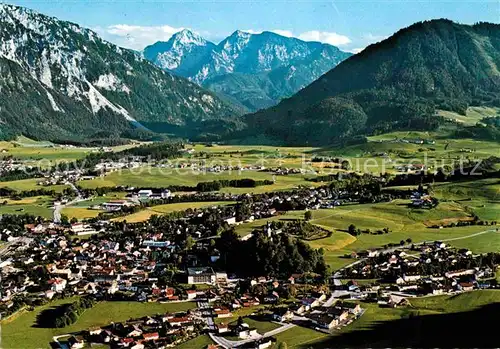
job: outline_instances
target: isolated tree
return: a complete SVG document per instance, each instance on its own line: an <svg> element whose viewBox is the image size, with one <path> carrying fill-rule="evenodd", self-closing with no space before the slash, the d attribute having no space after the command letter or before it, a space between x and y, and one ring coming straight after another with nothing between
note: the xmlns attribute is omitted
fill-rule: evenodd
<svg viewBox="0 0 500 349"><path fill-rule="evenodd" d="M194 244L194 240L192 236L190 235L188 235L186 239L186 250L190 250L192 248Z"/></svg>
<svg viewBox="0 0 500 349"><path fill-rule="evenodd" d="M69 218L65 215L61 215L60 222L63 225L68 225L69 223Z"/></svg>
<svg viewBox="0 0 500 349"><path fill-rule="evenodd" d="M356 226L354 224L350 224L348 228L348 233L351 235L355 236L357 235Z"/></svg>
<svg viewBox="0 0 500 349"><path fill-rule="evenodd" d="M312 218L312 212L310 211L306 211L304 215L304 219L307 221L311 220Z"/></svg>

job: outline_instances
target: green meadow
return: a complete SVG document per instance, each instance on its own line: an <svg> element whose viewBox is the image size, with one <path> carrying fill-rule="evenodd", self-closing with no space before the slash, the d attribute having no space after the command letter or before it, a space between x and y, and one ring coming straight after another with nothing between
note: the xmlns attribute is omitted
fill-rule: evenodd
<svg viewBox="0 0 500 349"><path fill-rule="evenodd" d="M50 343L53 336L85 330L91 327L108 325L112 322L121 322L133 318L170 312L184 311L196 307L196 303L185 302L164 304L158 303L122 302L101 302L97 304L92 308L85 311L75 324L62 328L42 328L36 327L36 318L39 313L48 308L71 302L72 298L63 300L58 300L37 308L33 311L22 311L16 314L12 317L1 322L2 328L2 347L12 349L51 348Z"/></svg>

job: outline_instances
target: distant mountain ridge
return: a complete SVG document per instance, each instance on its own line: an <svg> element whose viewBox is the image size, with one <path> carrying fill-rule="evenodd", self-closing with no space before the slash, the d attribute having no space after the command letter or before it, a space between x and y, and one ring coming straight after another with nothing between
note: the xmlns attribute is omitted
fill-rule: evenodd
<svg viewBox="0 0 500 349"><path fill-rule="evenodd" d="M384 132L396 129L435 129L442 119L435 115L435 109L439 108L464 113L468 105L481 105L500 106L500 25L487 23L464 25L442 19L417 23L401 30L386 40L370 46L360 53L346 60L292 97L284 100L279 105L245 117L249 127L247 136L266 135L276 141L291 144L323 144L333 143L341 139L369 133Z"/></svg>
<svg viewBox="0 0 500 349"><path fill-rule="evenodd" d="M285 37L271 32L263 32L259 34L252 34L241 31L236 31L217 45L186 29L175 34L166 42L158 42L145 48L143 52L144 57L166 70L188 78L192 81L220 94L252 111L273 105L283 98L290 96L304 87L351 55L351 53L341 51L337 47L317 42L307 42L294 38Z"/></svg>
<svg viewBox="0 0 500 349"><path fill-rule="evenodd" d="M212 128L219 131L229 125L237 127L238 112L213 94L190 82L160 69L133 51L121 48L103 40L90 30L72 23L58 20L21 7L0 3L0 138L22 134L39 139L62 140L68 139L75 140L124 136L132 136L138 132L148 132L147 129L189 137L211 132Z"/></svg>

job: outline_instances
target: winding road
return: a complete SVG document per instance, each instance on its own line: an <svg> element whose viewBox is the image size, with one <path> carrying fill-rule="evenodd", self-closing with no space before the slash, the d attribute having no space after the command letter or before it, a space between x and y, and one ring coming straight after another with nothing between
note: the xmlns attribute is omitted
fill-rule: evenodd
<svg viewBox="0 0 500 349"><path fill-rule="evenodd" d="M63 208L70 206L78 202L84 201L89 199L84 199L78 189L73 182L68 182L68 184L73 190L76 194L78 196L74 199L64 204L56 205L54 205L53 220L56 223L60 221L61 213Z"/></svg>

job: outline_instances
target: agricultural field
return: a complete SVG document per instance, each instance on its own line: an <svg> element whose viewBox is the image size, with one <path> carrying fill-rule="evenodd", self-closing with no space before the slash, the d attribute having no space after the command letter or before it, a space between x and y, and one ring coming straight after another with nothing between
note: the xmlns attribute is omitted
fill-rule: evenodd
<svg viewBox="0 0 500 349"><path fill-rule="evenodd" d="M475 181L454 183L436 184L433 189L434 195L445 200L456 201L479 216L482 220L500 220L500 179L494 178Z"/></svg>
<svg viewBox="0 0 500 349"><path fill-rule="evenodd" d="M83 158L92 152L98 151L100 148L92 147L79 147L59 145L46 141L36 141L20 135L15 141L0 141L0 153L5 156L9 155L22 160L33 161L32 165L37 165L43 168L53 165L56 163L66 161L71 161ZM118 151L137 146L137 141L128 145L112 147L110 148L114 151Z"/></svg>
<svg viewBox="0 0 500 349"><path fill-rule="evenodd" d="M207 146L198 144L191 147L194 151L192 156L182 160L191 161L201 160L204 156L207 163L220 161L225 164L242 165L262 165L266 167L285 167L296 168L301 166L303 160L309 160L318 148L304 147L284 147L262 146L254 145L250 146L240 145L221 145Z"/></svg>
<svg viewBox="0 0 500 349"><path fill-rule="evenodd" d="M160 215L173 212L180 211L184 211L188 209L197 209L206 207L219 206L232 204L235 202L224 201L219 202L192 202L178 203L159 205L150 207L143 210L126 216L120 217L113 219L115 221L126 221L129 223L133 223L140 222L148 220L151 216L156 215Z"/></svg>
<svg viewBox="0 0 500 349"><path fill-rule="evenodd" d="M83 207L64 207L61 211L62 215L64 215L70 219L75 218L79 220L81 220L98 217L99 213L104 212L103 210L99 210L91 209Z"/></svg>
<svg viewBox="0 0 500 349"><path fill-rule="evenodd" d="M57 192L63 192L64 188L65 189L70 187L66 185L59 185L41 186L37 184L43 179L37 178L30 178L32 179L27 179L12 181L3 181L5 182L0 181L0 188L9 188L13 190L19 191L23 191L40 189L53 190Z"/></svg>
<svg viewBox="0 0 500 349"><path fill-rule="evenodd" d="M246 193L255 193L296 188L300 185L304 185L310 187L313 183L305 180L303 175L276 176L269 172L251 171L250 170L238 171L234 170L217 173L203 172L191 169L171 169L151 167L142 167L140 168L123 170L111 173L104 177L87 181L83 181L78 184L85 188L108 187L122 185L126 186L158 188L176 185L181 186L195 186L201 182L207 182L219 180L226 180L248 178L256 180L275 180L275 184L251 188L223 188L223 192Z"/></svg>
<svg viewBox="0 0 500 349"><path fill-rule="evenodd" d="M110 324L112 322L119 322L134 318L161 313L183 311L196 307L195 303L186 302L165 304L157 303L123 302L102 302L97 304L92 308L85 311L75 324L64 328L55 329L51 328L40 328L36 327L36 317L42 311L48 308L71 302L71 299L53 301L47 305L37 308L33 311L22 311L11 318L2 321L2 347L15 349L50 348L50 344L53 336L63 334L84 330L94 326L102 326Z"/></svg>
<svg viewBox="0 0 500 349"><path fill-rule="evenodd" d="M458 162L460 158L479 159L499 155L498 148L498 143L489 141L482 141L470 139L456 139L449 136L450 130L445 129L434 132L403 132L403 131L387 133L381 135L368 137L368 143L353 145L342 148L324 148L315 152L319 155L328 156L340 156L350 159L353 169L359 172L371 172L378 173L383 171L390 172L396 172L393 166L410 163L424 163L432 170L445 165L452 165ZM416 144L403 142L404 139L412 139L433 140L436 144Z"/></svg>
<svg viewBox="0 0 500 349"><path fill-rule="evenodd" d="M44 196L34 197L24 198L20 200L16 200L0 198L0 214L24 214L28 213L36 216L40 216L46 218L51 218L53 211L51 207L52 206L52 202L51 198ZM6 202L6 204L2 203Z"/></svg>

